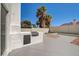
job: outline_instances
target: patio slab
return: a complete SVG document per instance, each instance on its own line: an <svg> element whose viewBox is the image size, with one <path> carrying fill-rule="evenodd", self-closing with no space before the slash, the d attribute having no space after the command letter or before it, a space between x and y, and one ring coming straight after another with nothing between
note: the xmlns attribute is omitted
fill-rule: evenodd
<svg viewBox="0 0 79 59"><path fill-rule="evenodd" d="M58 38L49 37L46 33L44 36L44 42L32 45L23 47L24 48L21 48L14 50L7 55L12 56L79 56L79 46L69 43L72 41L76 38L78 37L70 36L66 36L57 34ZM53 35L52 33L51 35Z"/></svg>

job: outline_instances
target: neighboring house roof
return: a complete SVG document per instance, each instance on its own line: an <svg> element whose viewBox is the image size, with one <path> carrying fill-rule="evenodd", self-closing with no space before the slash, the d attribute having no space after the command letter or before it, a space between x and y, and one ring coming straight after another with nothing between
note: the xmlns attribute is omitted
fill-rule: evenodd
<svg viewBox="0 0 79 59"><path fill-rule="evenodd" d="M61 26L68 25L72 25L73 23L71 21L70 23L66 23L61 25Z"/></svg>
<svg viewBox="0 0 79 59"><path fill-rule="evenodd" d="M65 23L60 26L69 25L73 25L73 22L69 22L71 23ZM79 21L77 21L76 24L79 24Z"/></svg>
<svg viewBox="0 0 79 59"><path fill-rule="evenodd" d="M79 24L79 20L78 22L75 24Z"/></svg>

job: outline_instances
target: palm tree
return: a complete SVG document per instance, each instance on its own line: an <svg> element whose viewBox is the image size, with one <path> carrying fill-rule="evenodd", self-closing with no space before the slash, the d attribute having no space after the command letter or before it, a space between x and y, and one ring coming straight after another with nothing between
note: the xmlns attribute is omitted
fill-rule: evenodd
<svg viewBox="0 0 79 59"><path fill-rule="evenodd" d="M51 18L53 18L49 15L45 14L46 9L47 10L45 6L43 6L37 9L37 11L36 16L40 19L38 20L39 22L39 27L44 28L49 27L50 26Z"/></svg>
<svg viewBox="0 0 79 59"><path fill-rule="evenodd" d="M43 16L46 10L46 8L47 7L43 6L37 9L37 12L36 16L39 17Z"/></svg>
<svg viewBox="0 0 79 59"><path fill-rule="evenodd" d="M43 6L37 9L37 14L36 15L39 19L40 25L39 23L39 27L43 28L44 26L45 28L45 16L44 18L45 14L46 9L45 6Z"/></svg>
<svg viewBox="0 0 79 59"><path fill-rule="evenodd" d="M49 33L50 31L50 24L52 17L53 16L47 15L46 14L47 24L47 28L49 28Z"/></svg>
<svg viewBox="0 0 79 59"><path fill-rule="evenodd" d="M52 16L48 15L46 15L46 23L47 27L50 27L50 23L52 18Z"/></svg>

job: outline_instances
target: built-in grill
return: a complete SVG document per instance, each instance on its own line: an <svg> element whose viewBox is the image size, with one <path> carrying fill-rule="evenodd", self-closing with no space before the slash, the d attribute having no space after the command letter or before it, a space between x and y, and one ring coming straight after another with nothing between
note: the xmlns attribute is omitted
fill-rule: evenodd
<svg viewBox="0 0 79 59"><path fill-rule="evenodd" d="M34 37L39 36L39 33L34 31L30 33L32 34L30 35L24 35L23 38L23 44L25 45L26 44L30 44L31 42L31 37Z"/></svg>
<svg viewBox="0 0 79 59"><path fill-rule="evenodd" d="M31 35L34 36L38 36L40 34L37 32L31 32Z"/></svg>

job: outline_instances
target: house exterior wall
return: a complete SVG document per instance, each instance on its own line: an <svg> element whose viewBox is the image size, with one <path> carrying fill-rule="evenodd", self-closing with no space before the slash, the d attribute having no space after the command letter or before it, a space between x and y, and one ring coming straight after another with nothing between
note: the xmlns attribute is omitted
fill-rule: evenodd
<svg viewBox="0 0 79 59"><path fill-rule="evenodd" d="M0 57L1 55L1 13L0 15ZM0 14L1 12L1 3L0 5Z"/></svg>
<svg viewBox="0 0 79 59"><path fill-rule="evenodd" d="M6 43L5 44L6 44L6 47L5 47L6 48L4 52L3 55L8 55L9 52L11 52L12 50L23 47L23 36L25 32L27 34L27 31L25 31L24 33L21 32L21 24L20 24L21 22L20 22L21 20L20 20L20 15L22 15L20 14L22 12L20 11L21 10L21 5L19 3L12 3L10 4L10 3L4 3L3 5L5 6L6 9L8 10L8 13L6 17ZM36 39L39 38L39 40L34 40L35 38L33 37L34 39L32 41L34 45L34 43L37 43L38 41L42 42L43 41L43 33L40 33L40 36L36 37ZM29 32L29 35L31 32ZM41 41L40 41L41 38ZM35 30L33 29L33 30Z"/></svg>
<svg viewBox="0 0 79 59"><path fill-rule="evenodd" d="M21 46L22 45L21 42L21 38L19 37L21 37L19 33L20 33L20 4L18 3L10 3L12 4L8 3L5 3L3 4L8 11L8 13L6 17L6 47L4 48L6 48L4 53L3 54L3 55L7 55L10 51L16 48L17 45L17 48ZM16 32L16 36L15 34ZM15 47L15 45L16 45L16 46Z"/></svg>

